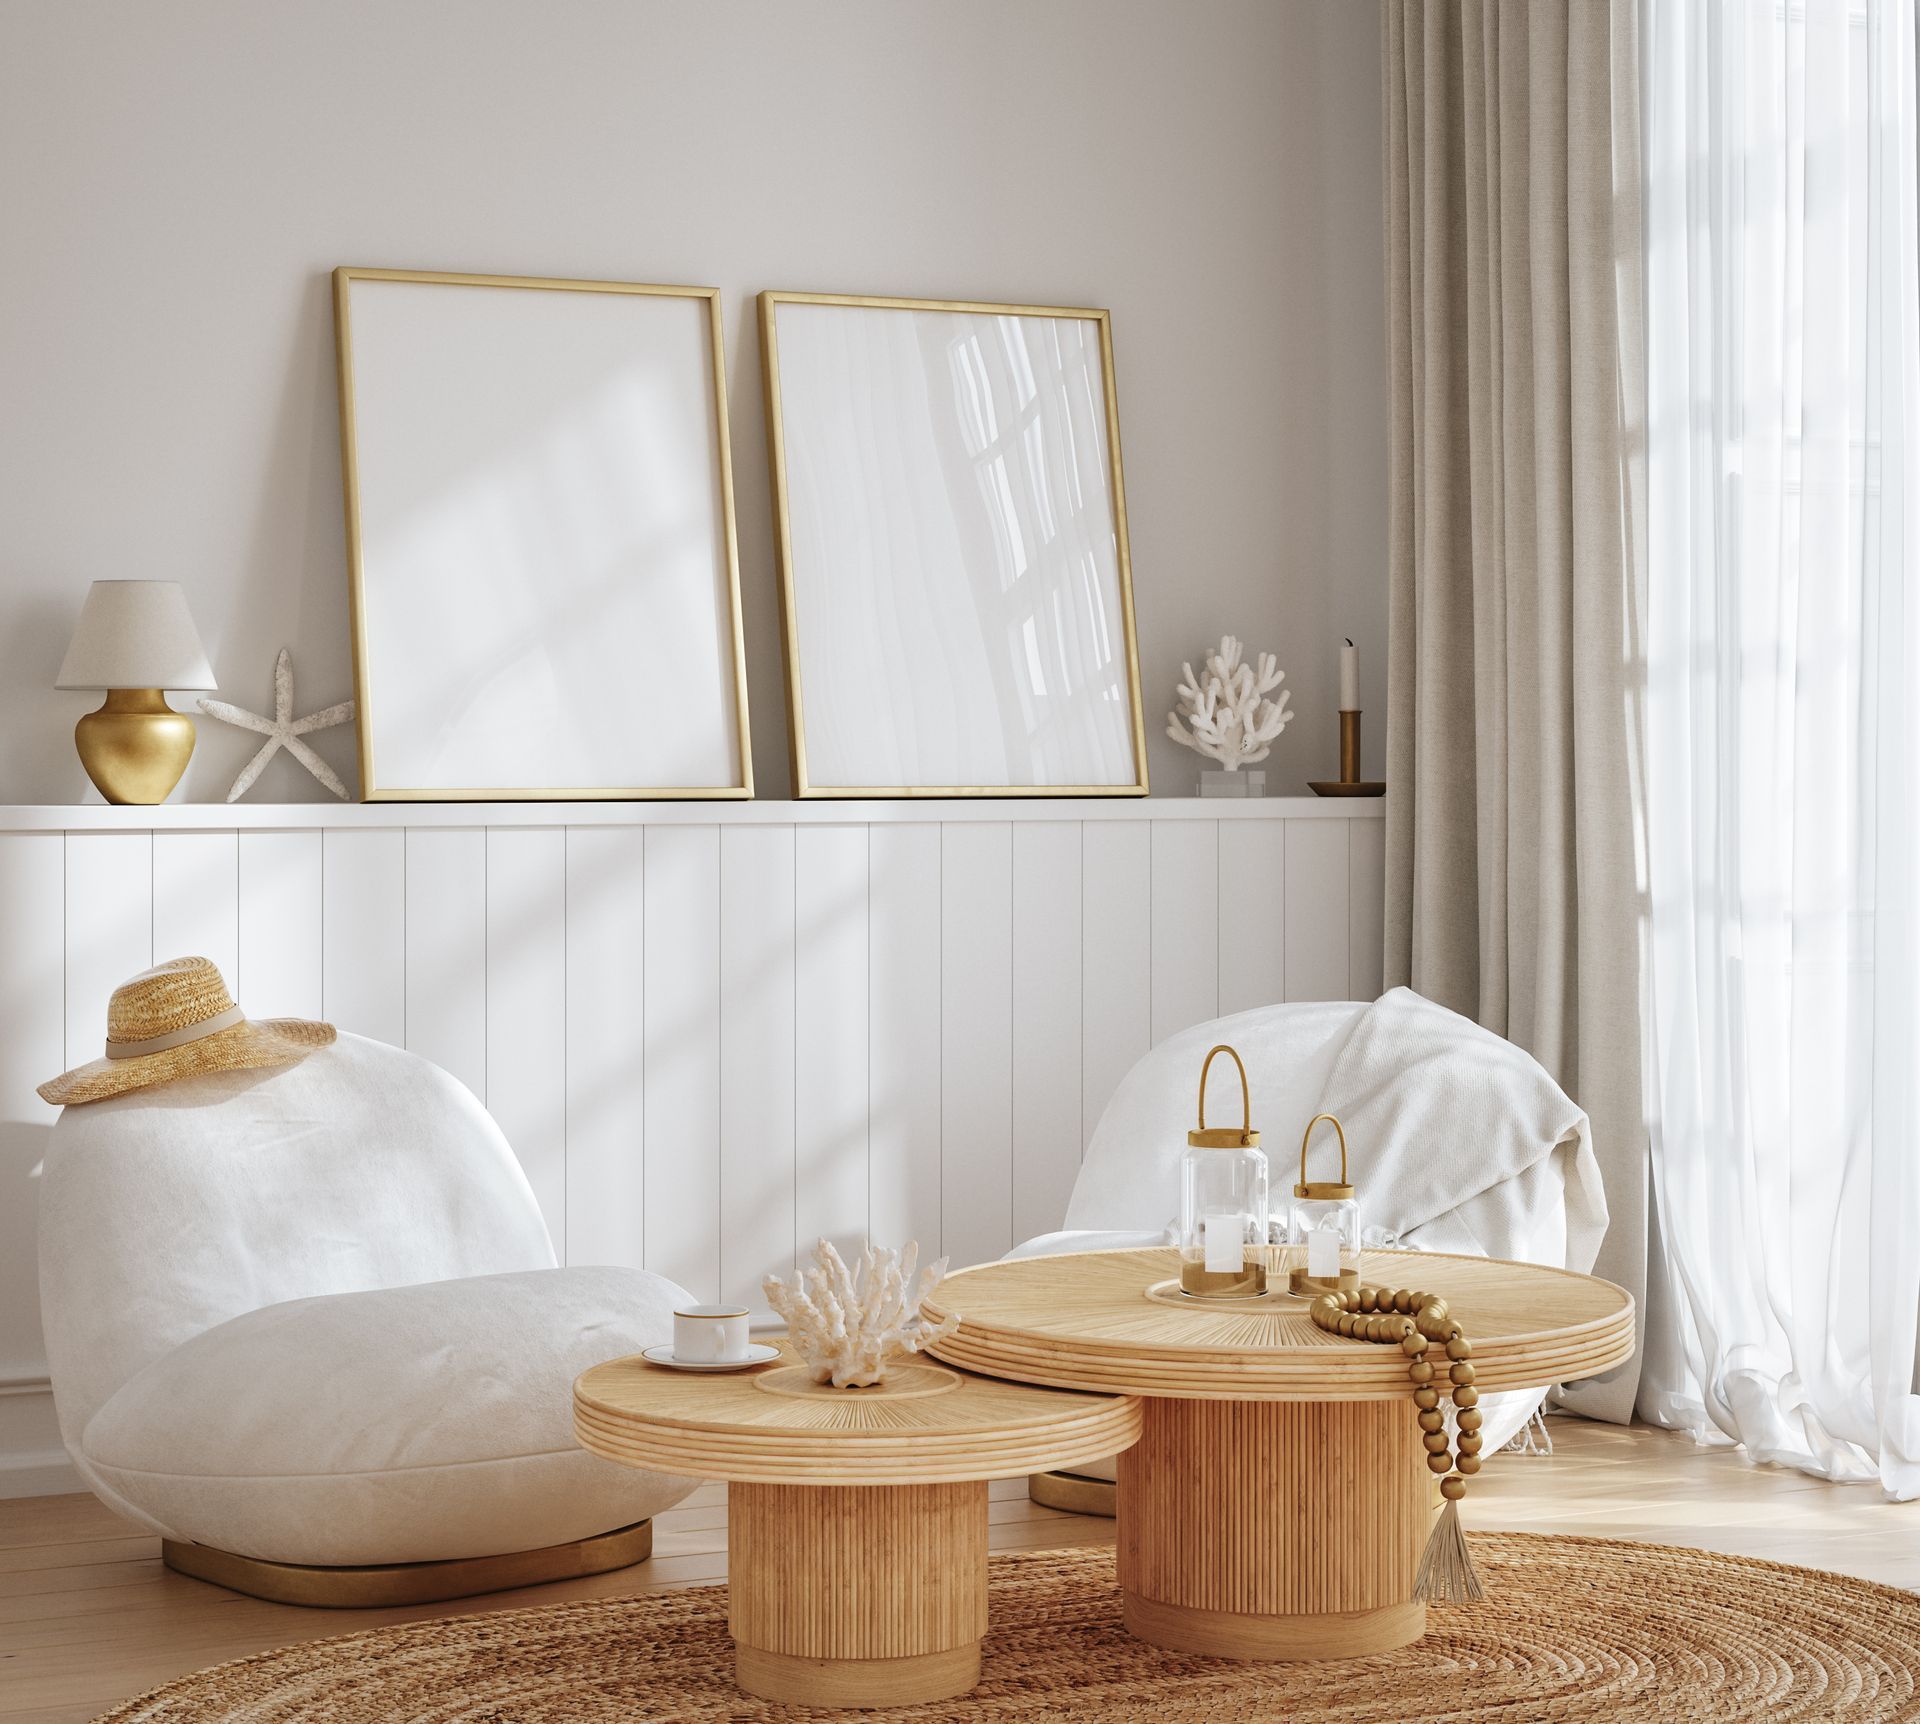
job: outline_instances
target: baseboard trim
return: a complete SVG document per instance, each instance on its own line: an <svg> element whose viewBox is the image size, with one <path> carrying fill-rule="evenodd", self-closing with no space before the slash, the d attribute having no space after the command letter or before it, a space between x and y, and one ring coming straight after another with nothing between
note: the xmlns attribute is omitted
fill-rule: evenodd
<svg viewBox="0 0 1920 1724"><path fill-rule="evenodd" d="M84 1492L88 1489L63 1448L0 1456L0 1500L56 1495Z"/></svg>
<svg viewBox="0 0 1920 1724"><path fill-rule="evenodd" d="M83 1492L87 1488L59 1440L59 1430L49 1379L43 1369L0 1373L0 1500Z"/></svg>

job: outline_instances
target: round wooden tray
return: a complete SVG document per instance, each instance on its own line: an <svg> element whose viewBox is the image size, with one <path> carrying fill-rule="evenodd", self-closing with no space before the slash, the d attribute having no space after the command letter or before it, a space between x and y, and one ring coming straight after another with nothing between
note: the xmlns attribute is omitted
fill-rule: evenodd
<svg viewBox="0 0 1920 1724"><path fill-rule="evenodd" d="M1305 1299L1208 1307L1196 1300L1177 1305L1150 1297L1150 1290L1178 1273L1178 1252L1159 1248L1038 1257L978 1266L950 1275L927 1302L929 1312L959 1312L962 1327L933 1350L938 1358L966 1369L1037 1384L1159 1397L1288 1400L1403 1399L1408 1393L1406 1363L1401 1351L1330 1335L1312 1325ZM1433 1291L1445 1297L1472 1339L1478 1387L1484 1391L1536 1387L1597 1374L1629 1359L1635 1343L1632 1296L1609 1282L1564 1270L1468 1256L1412 1252L1366 1252L1361 1265L1363 1282Z"/></svg>
<svg viewBox="0 0 1920 1724"><path fill-rule="evenodd" d="M895 1365L886 1383L866 1390L813 1384L783 1343L780 1360L730 1375L688 1375L632 1357L596 1366L579 1377L574 1388L575 1431L583 1447L623 1464L695 1477L747 1483L815 1485L879 1485L995 1479L1102 1458L1135 1442L1141 1428L1138 1402L1122 1396L1060 1392L987 1379L921 1360Z"/></svg>

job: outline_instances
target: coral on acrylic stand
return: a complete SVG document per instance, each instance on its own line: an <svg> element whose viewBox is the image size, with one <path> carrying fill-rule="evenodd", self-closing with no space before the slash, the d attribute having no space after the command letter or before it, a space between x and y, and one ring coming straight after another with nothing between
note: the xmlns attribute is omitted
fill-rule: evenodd
<svg viewBox="0 0 1920 1724"><path fill-rule="evenodd" d="M959 1323L953 1314L931 1324L921 1316L920 1305L941 1281L948 1261L943 1257L916 1276L918 1243L910 1243L901 1251L864 1246L857 1268L851 1270L832 1243L822 1238L816 1246L812 1264L798 1273L792 1286L771 1275L762 1284L772 1309L787 1321L790 1345L816 1381L841 1388L870 1386L883 1381L889 1359L917 1352L952 1333Z"/></svg>
<svg viewBox="0 0 1920 1724"><path fill-rule="evenodd" d="M1266 759L1272 743L1290 720L1290 693L1282 690L1276 699L1268 698L1284 679L1274 655L1262 652L1255 663L1242 662L1243 647L1238 638L1227 634L1205 661L1202 676L1196 677L1190 663L1183 664L1183 680L1176 689L1180 705L1168 715L1168 737L1220 763L1228 771Z"/></svg>

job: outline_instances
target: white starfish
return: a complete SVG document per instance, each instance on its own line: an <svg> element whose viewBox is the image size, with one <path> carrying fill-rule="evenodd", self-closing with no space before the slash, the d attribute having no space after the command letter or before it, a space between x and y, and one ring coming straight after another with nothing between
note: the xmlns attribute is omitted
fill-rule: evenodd
<svg viewBox="0 0 1920 1724"><path fill-rule="evenodd" d="M338 798L348 799L348 791L329 765L300 738L313 732L346 722L354 717L354 703L347 700L297 720L292 717L293 703L292 669L289 649L281 648L275 667L275 716L270 719L221 701L202 698L198 704L205 714L232 725L266 735L268 739L238 776L225 799L230 803L239 799L255 782L267 763L282 746Z"/></svg>

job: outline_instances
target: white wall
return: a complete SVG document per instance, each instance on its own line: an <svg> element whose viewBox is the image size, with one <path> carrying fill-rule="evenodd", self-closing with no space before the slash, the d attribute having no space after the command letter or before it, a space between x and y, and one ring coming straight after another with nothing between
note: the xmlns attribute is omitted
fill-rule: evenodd
<svg viewBox="0 0 1920 1724"><path fill-rule="evenodd" d="M172 577L186 584L225 696L257 710L270 697L273 654L289 644L307 709L351 692L327 271L342 263L715 284L724 288L756 765L762 795L784 795L787 775L753 293L770 287L1097 304L1113 309L1147 711L1164 713L1179 664L1226 628L1280 652L1299 715L1269 764L1283 789L1335 772L1334 641L1361 640L1371 769L1384 746L1386 445L1378 10L1357 0L307 0L0 0L0 803L91 799L69 736L92 697L50 690L81 595L93 577ZM216 801L252 747L244 736L208 723L180 797ZM1153 721L1150 767L1161 793L1190 792L1197 763ZM282 755L253 794L266 802L310 797L318 788ZM317 744L352 782L352 735L343 728Z"/></svg>

